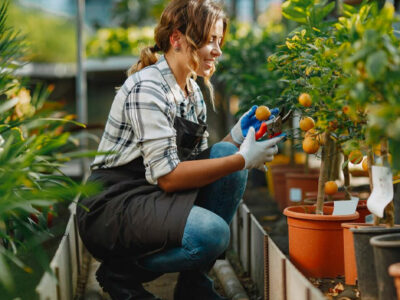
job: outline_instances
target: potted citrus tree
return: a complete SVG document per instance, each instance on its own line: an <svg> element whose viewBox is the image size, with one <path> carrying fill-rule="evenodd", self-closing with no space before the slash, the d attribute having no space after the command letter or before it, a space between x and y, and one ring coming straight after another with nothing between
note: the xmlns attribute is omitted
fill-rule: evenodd
<svg viewBox="0 0 400 300"><path fill-rule="evenodd" d="M358 212L348 215L332 216L333 207L323 206L325 193L334 194L337 190L337 186L334 180L337 175L332 171L343 143L355 136L348 132L349 126L352 122L347 115L343 113L343 101L339 101L337 93L340 82L346 75L342 69L337 52L342 42L336 38L336 27L331 26L335 23L324 20L334 8L334 3L325 1L302 0L300 1L286 1L283 5L283 12L286 17L299 22L300 26L289 35L285 44L280 47L279 51L269 58L270 67L279 69L283 75L282 80L288 85L282 95L288 105L297 110L302 117L300 127L305 132L297 135L302 142L303 151L310 154L320 154L321 164L318 176L317 193L317 205L304 205L285 208L284 214L288 216L289 236L289 254L291 259L307 276L318 277L334 277L344 274L343 255L343 240L341 223L352 221L358 218ZM351 128L358 133L358 125L351 124ZM308 240L306 245L303 240Z"/></svg>

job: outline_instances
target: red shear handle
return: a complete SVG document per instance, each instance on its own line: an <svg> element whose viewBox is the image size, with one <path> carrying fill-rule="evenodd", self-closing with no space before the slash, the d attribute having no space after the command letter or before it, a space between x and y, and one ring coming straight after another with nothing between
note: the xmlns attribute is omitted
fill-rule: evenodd
<svg viewBox="0 0 400 300"><path fill-rule="evenodd" d="M266 134L267 128L267 124L264 122L263 122L260 127L256 134L255 135L255 139L257 140L264 136L265 132Z"/></svg>

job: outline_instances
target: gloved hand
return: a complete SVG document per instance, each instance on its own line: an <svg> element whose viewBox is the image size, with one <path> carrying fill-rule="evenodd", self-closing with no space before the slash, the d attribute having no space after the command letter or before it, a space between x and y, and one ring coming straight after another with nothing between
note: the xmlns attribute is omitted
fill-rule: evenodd
<svg viewBox="0 0 400 300"><path fill-rule="evenodd" d="M258 131L260 127L263 122L258 120L255 115L255 112L259 106L255 105L253 107L244 114L241 117L237 123L232 128L230 133L232 138L234 142L240 145L244 140L247 134L250 127L254 127L255 131ZM270 110L271 114L269 118L269 120L275 117L279 112L279 108L274 108Z"/></svg>
<svg viewBox="0 0 400 300"><path fill-rule="evenodd" d="M245 169L257 168L262 171L266 171L264 167L265 163L273 160L274 156L278 151L277 143L278 143L287 137L285 134L272 138L268 140L257 142L255 139L255 131L252 126L248 131L248 133L241 146L237 153L242 155L245 161Z"/></svg>

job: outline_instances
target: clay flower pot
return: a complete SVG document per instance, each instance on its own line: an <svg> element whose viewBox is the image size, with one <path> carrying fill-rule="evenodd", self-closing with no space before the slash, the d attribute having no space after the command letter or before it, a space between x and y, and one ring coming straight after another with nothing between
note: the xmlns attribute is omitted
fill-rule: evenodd
<svg viewBox="0 0 400 300"><path fill-rule="evenodd" d="M398 263L392 264L389 268L389 273L393 278L394 276L394 283L397 290L397 300L400 300L400 262Z"/></svg>
<svg viewBox="0 0 400 300"><path fill-rule="evenodd" d="M344 275L343 232L341 224L345 222L350 222L358 219L359 215L357 212L349 215L332 216L333 207L324 206L324 215L315 215L315 206L311 205L305 205L303 206L297 206L289 207L284 210L284 214L287 216L289 241L289 253L291 261L308 277L325 277L334 278L340 275Z"/></svg>
<svg viewBox="0 0 400 300"><path fill-rule="evenodd" d="M389 274L388 271L389 266L396 262L400 262L400 233L396 233L392 234L387 234L378 236L371 238L370 243L373 246L374 258L376 273L379 300L396 299L396 289L393 280Z"/></svg>
<svg viewBox="0 0 400 300"><path fill-rule="evenodd" d="M378 299L378 291L374 257L372 246L370 244L370 239L376 236L392 233L400 233L400 227L388 228L381 226L372 226L368 227L352 228L350 229L353 234L354 246L357 269L357 282L360 293L363 300L374 300Z"/></svg>
<svg viewBox="0 0 400 300"><path fill-rule="evenodd" d="M342 223L343 233L344 257L345 284L350 285L356 285L357 275L356 260L355 256L354 245L353 234L350 230L350 228L357 228L364 227L373 226L373 224L359 223Z"/></svg>
<svg viewBox="0 0 400 300"><path fill-rule="evenodd" d="M278 206L282 211L286 206L286 198L287 198L285 174L289 172L292 173L300 173L304 171L305 165L283 165L279 164L277 165L271 165L270 168L272 178L273 182L274 198L278 204Z"/></svg>
<svg viewBox="0 0 400 300"><path fill-rule="evenodd" d="M286 192L287 190L286 198L286 202L285 207L297 205L305 205L304 200L307 192L312 192L318 190L318 183L320 174L314 170L310 170L310 173L285 173L286 185Z"/></svg>

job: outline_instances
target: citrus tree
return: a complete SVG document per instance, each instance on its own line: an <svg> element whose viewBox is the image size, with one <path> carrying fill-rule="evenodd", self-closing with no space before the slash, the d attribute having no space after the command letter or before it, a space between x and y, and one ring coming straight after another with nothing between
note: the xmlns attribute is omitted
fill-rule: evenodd
<svg viewBox="0 0 400 300"><path fill-rule="evenodd" d="M286 107L297 111L301 117L299 125L302 132L301 138L303 150L310 155L316 153L321 149L321 162L316 213L322 215L325 193L329 195L337 192L337 186L334 181L337 176L336 167L338 163L338 154L347 148L343 146L354 140L363 139L362 122L356 123L349 117L345 101L338 92L338 88L344 78L350 76L343 70L338 51L347 37L337 35L336 20L330 20L329 16L335 8L335 2L308 0L291 0L285 2L282 6L284 16L299 23L298 27L289 34L284 44L278 47L278 51L268 58L269 68L280 71L283 75L280 80L285 83L286 87L281 95ZM348 192L349 182L349 176L345 174L345 191ZM346 156L344 167L346 169L348 160ZM360 159L351 157L351 161ZM299 136L297 132L291 137ZM346 197L350 197L349 192Z"/></svg>
<svg viewBox="0 0 400 300"><path fill-rule="evenodd" d="M363 5L357 13L348 12L348 17L340 19L337 25L339 37L348 39L343 43L339 53L343 62L343 68L349 75L341 84L340 93L348 108L348 114L354 123L364 123L363 134L366 139L354 146L363 150L368 156L369 173L371 173L371 166L374 162L374 152L381 155L381 164L390 166L395 173L400 170L400 89L399 81L400 77L400 57L399 42L393 33L393 23L397 21L392 4L387 4L380 10L375 3ZM387 208L387 222L391 227L393 224L393 202ZM388 160L390 148L391 160ZM376 219L376 223L380 221Z"/></svg>
<svg viewBox="0 0 400 300"><path fill-rule="evenodd" d="M53 87L38 86L32 92L25 87L26 80L19 79L15 75L15 71L19 66L18 61L24 54L25 45L22 38L11 28L7 27L6 19L7 13L7 2L0 5L0 163L0 285L10 288L14 285L9 266L13 263L27 272L34 272L18 255L21 250L29 251L32 258L39 260L46 269L47 260L42 249L42 244L51 234L43 213L48 210L51 205L61 201L70 201L79 193L87 193L95 191L93 187L80 184L75 182L60 171L60 167L71 158L86 155L75 150L76 141L70 133L64 130L64 125L71 122L76 126L84 126L71 120L74 117L53 109L58 105L45 102Z"/></svg>

